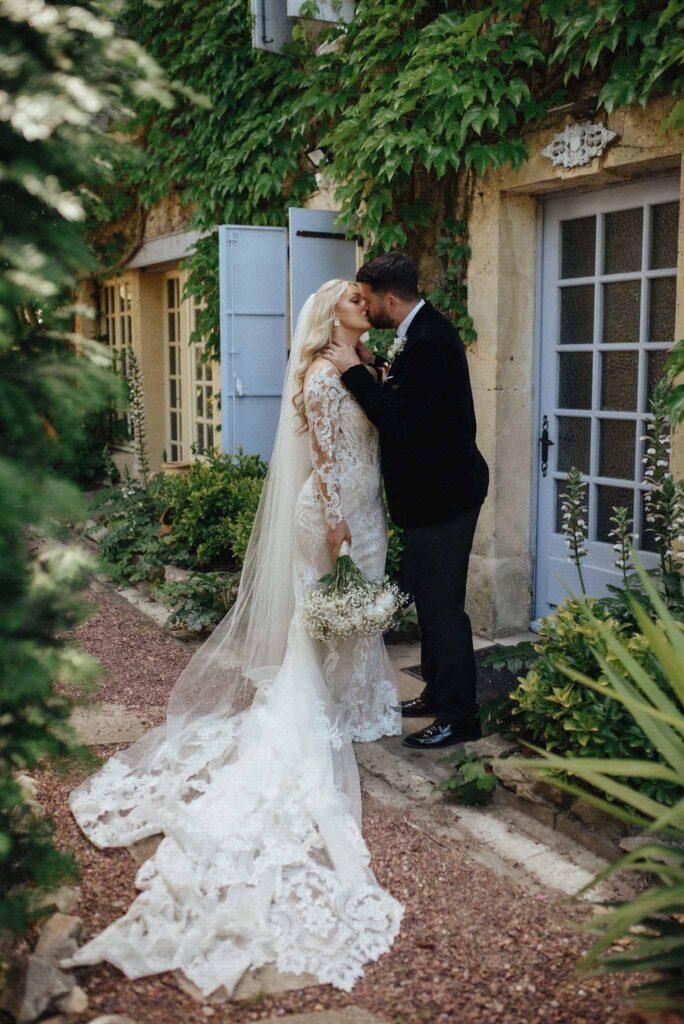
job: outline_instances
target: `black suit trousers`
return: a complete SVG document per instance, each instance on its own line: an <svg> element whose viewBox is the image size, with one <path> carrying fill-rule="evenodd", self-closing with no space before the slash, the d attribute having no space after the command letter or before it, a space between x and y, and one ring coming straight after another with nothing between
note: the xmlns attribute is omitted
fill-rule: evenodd
<svg viewBox="0 0 684 1024"><path fill-rule="evenodd" d="M426 685L423 694L426 702L435 707L439 721L455 723L473 714L476 704L476 667L473 648L471 623L465 609L465 602L468 568L474 534L480 510L479 506L440 524L405 529L403 533L404 548L400 572L401 585L414 599L421 632L421 672Z"/></svg>

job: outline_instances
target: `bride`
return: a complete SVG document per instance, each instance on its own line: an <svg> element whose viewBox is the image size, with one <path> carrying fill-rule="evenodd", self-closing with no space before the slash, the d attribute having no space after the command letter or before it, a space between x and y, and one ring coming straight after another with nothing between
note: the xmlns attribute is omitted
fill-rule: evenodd
<svg viewBox="0 0 684 1024"><path fill-rule="evenodd" d="M387 540L376 431L321 353L332 335L353 346L370 327L358 285L333 279L322 286L303 306L293 341L274 450L249 545L236 604L188 664L170 694L166 722L114 757L70 795L70 806L79 826L98 847L125 846L159 833L164 838L135 876L139 894L127 912L61 964L70 967L108 960L131 978L179 968L206 996L222 987L231 995L244 973L272 962L279 972L308 973L348 991L367 963L388 951L399 929L403 907L376 882L362 835L359 779L351 743L401 733L395 678L381 638L350 638L328 646L310 638L299 614L304 590L328 571L345 540L357 565L370 577L383 575Z"/></svg>

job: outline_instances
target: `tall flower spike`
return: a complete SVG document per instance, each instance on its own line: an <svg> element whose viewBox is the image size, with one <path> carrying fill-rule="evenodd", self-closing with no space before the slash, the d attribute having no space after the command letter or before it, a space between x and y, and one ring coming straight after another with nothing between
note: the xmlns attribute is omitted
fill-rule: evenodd
<svg viewBox="0 0 684 1024"><path fill-rule="evenodd" d="M666 588L670 579L676 582L679 573L684 565L684 550L680 541L681 525L684 520L684 483L674 480L668 463L671 450L670 427L667 400L671 385L670 379L666 376L655 387L650 404L651 417L645 437L645 453L642 461L645 466L644 479L649 486L644 497L644 515L659 553L663 581Z"/></svg>
<svg viewBox="0 0 684 1024"><path fill-rule="evenodd" d="M613 514L610 518L613 528L608 535L614 542L613 549L616 553L615 565L622 574L625 588L628 589L627 572L630 547L637 538L631 531L632 522L629 516L629 510L625 507L612 507Z"/></svg>
<svg viewBox="0 0 684 1024"><path fill-rule="evenodd" d="M568 488L561 496L562 531L566 545L571 553L567 561L575 563L577 570L582 593L586 595L586 589L581 566L581 560L587 555L586 538L588 511L585 503L587 485L582 479L582 473L574 467L569 471L566 483Z"/></svg>
<svg viewBox="0 0 684 1024"><path fill-rule="evenodd" d="M147 452L144 391L141 370L132 346L128 346L127 354L128 360L127 379L129 394L129 419L131 431L133 437L136 460L141 481L146 491L149 481L149 460Z"/></svg>

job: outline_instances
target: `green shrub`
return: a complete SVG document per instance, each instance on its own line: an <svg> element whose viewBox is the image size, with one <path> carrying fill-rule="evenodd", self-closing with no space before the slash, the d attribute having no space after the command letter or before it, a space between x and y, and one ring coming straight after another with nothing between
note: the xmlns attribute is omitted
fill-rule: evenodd
<svg viewBox="0 0 684 1024"><path fill-rule="evenodd" d="M236 497L236 505L239 509L235 517L228 523L228 534L234 558L239 565L243 564L252 530L263 486L263 479L259 477L241 479L239 486L239 493Z"/></svg>
<svg viewBox="0 0 684 1024"><path fill-rule="evenodd" d="M96 520L107 525L107 531L100 541L100 552L106 570L116 579L122 582L138 582L163 577L163 564L166 557L166 547L160 535L160 518L166 506L166 479L160 474L151 480L147 489L129 480L120 487L109 488L95 496L90 510Z"/></svg>
<svg viewBox="0 0 684 1024"><path fill-rule="evenodd" d="M453 769L453 773L446 779L437 784L437 788L444 794L467 806L483 806L492 802L497 783L496 777L488 768L489 761L474 753L466 753L463 749L440 760Z"/></svg>
<svg viewBox="0 0 684 1024"><path fill-rule="evenodd" d="M572 598L559 607L555 613L542 620L540 632L542 639L534 646L539 656L512 694L512 729L554 753L591 757L617 758L640 757L657 759L657 751L638 723L624 706L603 694L602 688L608 688L608 681L597 658L606 658L610 664L614 659L607 649L604 630L617 638L638 664L649 667L666 693L670 686L655 662L647 639L632 626L604 614L601 602L593 599ZM645 793L666 804L672 804L683 795L677 786L657 778L646 778L640 783ZM568 678L566 667L596 681L598 690L579 685ZM588 620L584 608L591 608L594 617ZM602 629L597 630L595 623L601 621Z"/></svg>
<svg viewBox="0 0 684 1024"><path fill-rule="evenodd" d="M163 584L155 588L155 595L174 607L167 621L167 626L178 626L197 633L210 632L221 620L234 603L239 583L239 573L231 573L210 572L208 573L193 573L187 581Z"/></svg>
<svg viewBox="0 0 684 1024"><path fill-rule="evenodd" d="M171 476L166 479L164 492L171 526L167 547L169 561L191 568L234 569L239 566L246 546L267 467L260 457L239 451L237 455L213 452L204 459L195 461L187 473ZM232 546L236 539L239 555Z"/></svg>
<svg viewBox="0 0 684 1024"><path fill-rule="evenodd" d="M195 461L187 472L182 474L156 474L146 487L129 479L121 486L108 489L94 496L90 510L92 516L106 527L106 533L100 541L100 550L107 569L116 579L132 582L159 579L165 562L186 568L235 571L241 567L255 516L267 468L258 455L214 453ZM162 516L168 532L162 531Z"/></svg>

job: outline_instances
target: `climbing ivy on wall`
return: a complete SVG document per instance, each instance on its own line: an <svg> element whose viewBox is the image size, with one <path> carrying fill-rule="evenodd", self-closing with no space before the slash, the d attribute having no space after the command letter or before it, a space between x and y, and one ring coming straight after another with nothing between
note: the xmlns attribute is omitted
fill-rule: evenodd
<svg viewBox="0 0 684 1024"><path fill-rule="evenodd" d="M300 20L293 43L283 55L252 50L249 6L246 0L166 0L161 4L129 0L124 24L170 75L206 98L202 103L185 102L168 111L140 103L134 129L147 154L146 163L119 184L143 209L174 190L192 210L192 226L205 229L222 222L283 224L288 206L301 204L315 185L304 151L320 144L330 152L324 171L335 184L345 230L359 234L373 252L399 246L411 252L419 264L422 283L460 325L466 342L476 336L467 313L468 216L478 175L505 164L517 168L527 159L526 131L540 122L551 107L580 98L596 97L596 109L610 110L664 93L679 96L683 90L684 0L632 0L626 3L573 0L509 0L486 4L449 0L358 0L353 21L323 30L314 21ZM210 237L188 261L190 291L208 298L197 328L217 353L216 244ZM684 125L684 101L677 101L664 129Z"/></svg>

